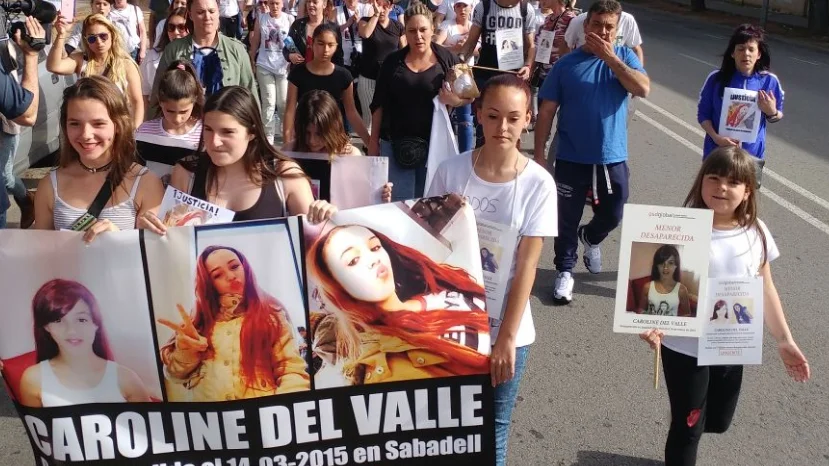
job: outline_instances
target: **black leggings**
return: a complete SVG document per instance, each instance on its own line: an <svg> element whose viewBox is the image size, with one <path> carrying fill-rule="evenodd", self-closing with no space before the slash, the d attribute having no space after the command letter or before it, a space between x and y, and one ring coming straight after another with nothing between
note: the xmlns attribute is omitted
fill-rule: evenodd
<svg viewBox="0 0 829 466"><path fill-rule="evenodd" d="M742 380L743 366L697 366L697 359L674 351L662 346L662 358L664 374L669 396L671 409L671 424L665 447L665 466L692 466L696 464L697 450L702 433L723 433L728 429L736 409Z"/></svg>

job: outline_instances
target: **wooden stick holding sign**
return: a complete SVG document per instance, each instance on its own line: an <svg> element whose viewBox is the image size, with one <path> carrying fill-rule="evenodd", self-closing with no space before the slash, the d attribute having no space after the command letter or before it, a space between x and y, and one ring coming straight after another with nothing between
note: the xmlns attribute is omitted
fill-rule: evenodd
<svg viewBox="0 0 829 466"><path fill-rule="evenodd" d="M654 353L654 376L653 374L654 389L659 389L659 367L661 363L661 344L656 346Z"/></svg>
<svg viewBox="0 0 829 466"><path fill-rule="evenodd" d="M495 68L487 67L483 66L473 65L472 68L503 73L509 73L517 75L519 71L508 71L502 70Z"/></svg>

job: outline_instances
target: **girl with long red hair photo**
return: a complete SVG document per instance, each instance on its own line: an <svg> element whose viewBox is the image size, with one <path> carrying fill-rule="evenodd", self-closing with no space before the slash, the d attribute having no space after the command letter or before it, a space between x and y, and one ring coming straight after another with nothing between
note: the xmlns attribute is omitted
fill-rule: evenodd
<svg viewBox="0 0 829 466"><path fill-rule="evenodd" d="M25 406L40 408L95 403L143 402L151 401L149 391L136 373L130 369L114 362L102 321L99 305L93 294L83 285L75 281L62 279L53 279L41 286L32 300L36 359L37 363L24 371L20 383L20 403Z"/></svg>
<svg viewBox="0 0 829 466"><path fill-rule="evenodd" d="M323 300L329 304L332 318L336 318L336 359L346 383L354 385L461 375L484 374L489 372L488 356L490 344L488 321L485 305L484 288L463 269L435 262L423 253L394 241L377 231L358 225L341 225L333 228L320 236L308 251L307 264L310 279L315 280Z"/></svg>
<svg viewBox="0 0 829 466"><path fill-rule="evenodd" d="M230 247L213 245L204 249L197 259L195 293L197 298L192 318L181 305L177 305L181 323L159 318L158 323L174 329L175 335L161 350L161 359L168 382L182 385L185 391L167 389L169 401L220 401L251 398L309 390L310 382L304 359L300 355L287 312L282 304L259 287L249 262L239 250Z"/></svg>

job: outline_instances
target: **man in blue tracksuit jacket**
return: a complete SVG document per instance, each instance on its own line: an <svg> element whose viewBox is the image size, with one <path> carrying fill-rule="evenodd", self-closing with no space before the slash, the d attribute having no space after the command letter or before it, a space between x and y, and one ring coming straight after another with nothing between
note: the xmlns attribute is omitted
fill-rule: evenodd
<svg viewBox="0 0 829 466"><path fill-rule="evenodd" d="M601 269L601 254L599 245L620 222L624 205L628 198L627 135L627 105L629 93L639 97L646 97L649 91L649 80L638 58L630 48L612 45L622 8L616 0L599 0L590 7L584 22L586 44L561 58L552 69L540 89L539 96L543 100L540 107L535 136L535 161L544 165L544 147L550 132L553 118L557 111L559 143L555 154L548 155L555 160L554 175L558 191L558 220L559 234L554 243L557 276L553 298L556 303L569 303L572 299L573 284L572 271L576 264L579 240L585 246L584 261L590 273L599 273ZM586 193L591 189L593 193L593 219L586 225L580 226Z"/></svg>

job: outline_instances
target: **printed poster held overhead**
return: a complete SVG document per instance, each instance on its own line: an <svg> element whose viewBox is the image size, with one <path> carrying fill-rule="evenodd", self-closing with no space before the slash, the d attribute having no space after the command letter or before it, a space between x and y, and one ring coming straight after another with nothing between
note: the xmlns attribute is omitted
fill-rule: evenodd
<svg viewBox="0 0 829 466"><path fill-rule="evenodd" d="M651 329L660 329L667 335L692 337L699 335L700 327L697 305L706 302L707 279L713 212L709 210L627 204L624 209L615 308L614 331L620 333L639 333Z"/></svg>

